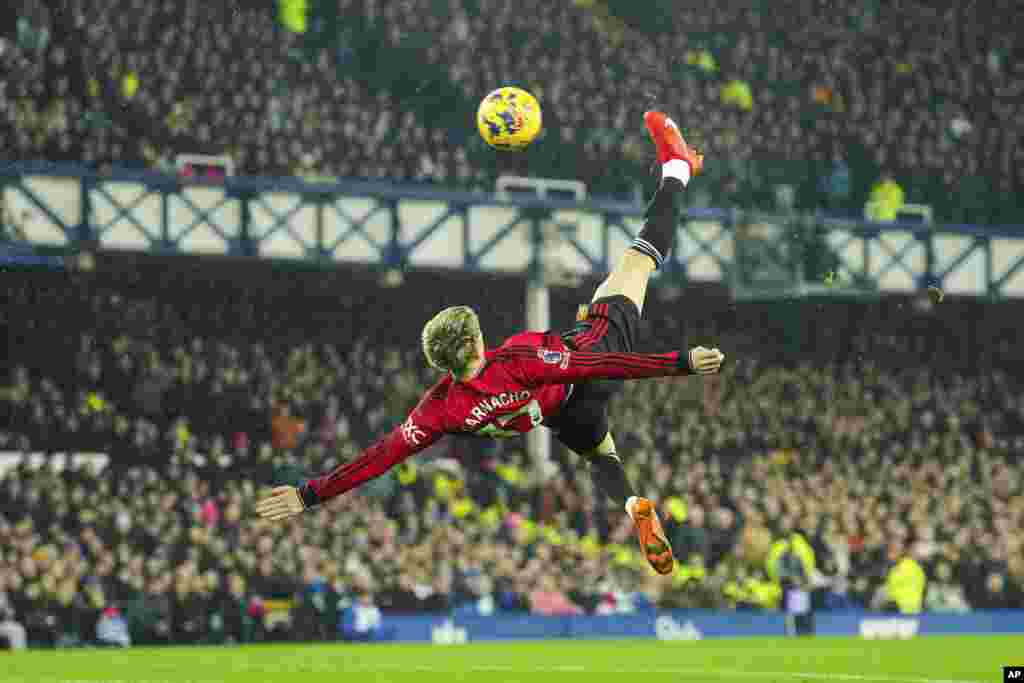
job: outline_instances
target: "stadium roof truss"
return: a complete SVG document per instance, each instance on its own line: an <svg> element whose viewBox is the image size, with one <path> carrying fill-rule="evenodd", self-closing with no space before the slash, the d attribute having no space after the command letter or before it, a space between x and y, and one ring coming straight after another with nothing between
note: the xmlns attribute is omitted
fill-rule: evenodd
<svg viewBox="0 0 1024 683"><path fill-rule="evenodd" d="M168 175L122 172L100 175L75 165L34 162L0 166L0 240L75 250L96 248L171 253L220 254L331 263L376 263L389 268L430 267L529 272L552 266L579 274L606 272L642 225L643 207L626 202L557 200L515 197L499 199L489 195L374 182L308 183L298 179L231 177L215 183L184 182ZM949 293L995 298L1024 296L1024 228L863 223L810 216L776 215L709 209L687 211L680 223L676 247L663 277L692 281L719 281L731 286L737 298L781 298L797 296L876 295L882 292L911 292L934 284Z"/></svg>

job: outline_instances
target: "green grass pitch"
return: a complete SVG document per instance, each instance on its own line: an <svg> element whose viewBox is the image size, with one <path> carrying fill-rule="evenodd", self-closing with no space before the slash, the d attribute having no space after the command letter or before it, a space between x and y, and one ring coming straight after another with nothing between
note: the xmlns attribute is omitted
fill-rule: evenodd
<svg viewBox="0 0 1024 683"><path fill-rule="evenodd" d="M395 644L365 645L338 644L112 650L40 651L0 656L0 682L23 683L328 683L375 681L390 683L454 683L460 681L482 681L488 683L593 683L612 681L783 683L951 683L1002 681L1002 665L1024 664L1024 637L933 637L904 641L870 641L848 638L717 640L694 642L619 641L568 641L485 643L444 646Z"/></svg>

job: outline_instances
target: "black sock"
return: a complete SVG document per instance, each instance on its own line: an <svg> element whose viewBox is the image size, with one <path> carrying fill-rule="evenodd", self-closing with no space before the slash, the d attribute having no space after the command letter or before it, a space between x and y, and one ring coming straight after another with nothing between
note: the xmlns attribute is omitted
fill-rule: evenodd
<svg viewBox="0 0 1024 683"><path fill-rule="evenodd" d="M630 497L635 495L633 488L628 480L621 462L613 453L603 455L594 455L588 458L592 479L596 487L603 492L612 500L624 506Z"/></svg>
<svg viewBox="0 0 1024 683"><path fill-rule="evenodd" d="M673 245L677 224L676 198L685 188L681 180L671 177L663 178L662 183L646 209L644 226L632 244L632 248L648 256L654 260L656 267L661 268Z"/></svg>

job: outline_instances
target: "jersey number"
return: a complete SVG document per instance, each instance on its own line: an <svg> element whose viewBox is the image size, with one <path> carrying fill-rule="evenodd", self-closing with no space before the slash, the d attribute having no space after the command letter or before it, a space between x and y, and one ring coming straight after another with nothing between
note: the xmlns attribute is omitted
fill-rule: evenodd
<svg viewBox="0 0 1024 683"><path fill-rule="evenodd" d="M486 425L477 431L477 434L494 438L507 438L520 436L522 432L504 429L516 419L523 415L529 415L531 423L531 428L540 425L544 420L538 400L532 400L515 412L498 417L493 422Z"/></svg>

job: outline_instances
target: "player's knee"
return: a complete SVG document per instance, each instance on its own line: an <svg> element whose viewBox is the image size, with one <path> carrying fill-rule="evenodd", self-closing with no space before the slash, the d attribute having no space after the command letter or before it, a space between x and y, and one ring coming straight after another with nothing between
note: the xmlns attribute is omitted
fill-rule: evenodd
<svg viewBox="0 0 1024 683"><path fill-rule="evenodd" d="M610 276L598 287L593 300L619 295L628 299L636 306L638 313L642 311L650 276L654 269L652 262L648 257L629 249Z"/></svg>
<svg viewBox="0 0 1024 683"><path fill-rule="evenodd" d="M605 281L596 291L592 299L592 303L603 299L607 299L613 297L619 297L624 303L627 302L635 308L638 317L641 313L643 300L640 296L639 292L635 291L637 287L619 287Z"/></svg>
<svg viewBox="0 0 1024 683"><path fill-rule="evenodd" d="M584 457L590 460L598 458L610 458L619 459L616 450L614 440L610 432L608 433L599 445L590 451L584 454Z"/></svg>

